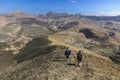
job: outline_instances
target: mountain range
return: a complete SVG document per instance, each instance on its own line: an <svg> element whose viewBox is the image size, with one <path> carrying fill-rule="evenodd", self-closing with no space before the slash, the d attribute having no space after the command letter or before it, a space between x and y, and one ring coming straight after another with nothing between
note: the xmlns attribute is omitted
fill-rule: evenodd
<svg viewBox="0 0 120 80"><path fill-rule="evenodd" d="M3 14L0 15L0 71L0 76L1 80L81 80L120 80L120 67L120 32L120 16L88 16L80 14L71 14L63 13L49 12L45 14L30 14L19 11ZM83 54L83 58L82 67L80 67L80 68L76 66L76 59L75 59L77 51L80 51L78 50L82 50ZM66 47L70 47L71 51L72 49L72 54L70 60L71 64L67 64L64 58L64 52Z"/></svg>

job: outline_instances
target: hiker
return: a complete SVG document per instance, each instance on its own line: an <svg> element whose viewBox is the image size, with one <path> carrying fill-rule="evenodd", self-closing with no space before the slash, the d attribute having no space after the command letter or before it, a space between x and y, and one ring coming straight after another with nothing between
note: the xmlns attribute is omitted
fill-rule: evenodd
<svg viewBox="0 0 120 80"><path fill-rule="evenodd" d="M68 48L70 47L68 47L65 52L66 60L68 64L69 62L69 57L71 53L71 50Z"/></svg>
<svg viewBox="0 0 120 80"><path fill-rule="evenodd" d="M81 64L82 58L82 54L81 49L77 54L77 56L78 66L82 65Z"/></svg>

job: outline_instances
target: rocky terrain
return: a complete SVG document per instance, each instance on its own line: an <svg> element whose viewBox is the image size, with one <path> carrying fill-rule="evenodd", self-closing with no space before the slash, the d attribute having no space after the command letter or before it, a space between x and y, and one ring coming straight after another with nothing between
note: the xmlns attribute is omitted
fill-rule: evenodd
<svg viewBox="0 0 120 80"><path fill-rule="evenodd" d="M120 25L119 16L114 17L104 16L85 16L80 14L72 15L65 13L60 13L50 12L46 14L32 15L34 14L29 14L19 11L15 11L17 12L13 12L5 14L1 14L0 17L0 72L0 79L3 80L120 80L120 67L120 31ZM82 65L81 67L77 67L76 62L76 54L78 50L82 50L83 54L83 60ZM68 64L65 60L64 52L66 47L70 47L72 51L72 55L70 57L70 64Z"/></svg>

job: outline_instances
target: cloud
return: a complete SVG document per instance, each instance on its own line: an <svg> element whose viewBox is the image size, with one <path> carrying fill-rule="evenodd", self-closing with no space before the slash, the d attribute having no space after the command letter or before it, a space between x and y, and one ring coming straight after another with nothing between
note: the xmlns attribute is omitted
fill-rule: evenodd
<svg viewBox="0 0 120 80"><path fill-rule="evenodd" d="M77 0L71 0L72 3L77 3Z"/></svg>
<svg viewBox="0 0 120 80"><path fill-rule="evenodd" d="M120 15L120 11L99 11L101 12L97 12L96 15L101 16L101 15L104 16L116 16Z"/></svg>

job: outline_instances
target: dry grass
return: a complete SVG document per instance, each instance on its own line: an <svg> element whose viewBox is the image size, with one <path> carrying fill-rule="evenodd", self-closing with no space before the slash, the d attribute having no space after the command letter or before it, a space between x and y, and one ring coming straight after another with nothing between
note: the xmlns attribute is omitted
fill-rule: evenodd
<svg viewBox="0 0 120 80"><path fill-rule="evenodd" d="M114 78L114 76L118 78L118 79L119 80L120 78L120 74L119 76L120 72L119 73L120 68L119 70L120 65L118 65L114 63L107 57L102 56L92 51L85 49L81 47L81 48L76 47L72 45L64 43L62 40L66 40L67 38L67 37L59 35L55 35L57 34L53 35L49 35L49 40L53 41L52 42L52 45L62 45L67 47L71 47L69 48L76 52L77 51L82 50L84 54L83 53L84 57L83 55L84 59L83 57L84 60L83 65L84 67L88 62L89 67L91 67L95 72L96 76L93 75L92 77L94 78L91 80L95 80L95 77L99 76L97 75L105 76L103 77L112 75ZM72 68L71 71L72 73L76 73L75 70L74 72ZM111 79L110 77L110 80L114 80L115 79ZM74 56L77 54L73 54ZM115 80L118 80L116 78ZM107 80L106 78L105 80Z"/></svg>
<svg viewBox="0 0 120 80"><path fill-rule="evenodd" d="M69 44L67 44L61 41L64 40L69 39L67 37L56 35L50 35L49 38L50 41L52 41L52 45L62 45L68 47L69 47L74 50L78 51L81 50L86 53L88 54L92 54L94 56L105 59L106 60L111 61L109 58L102 56L96 53L90 51L81 47L81 48L76 47Z"/></svg>

